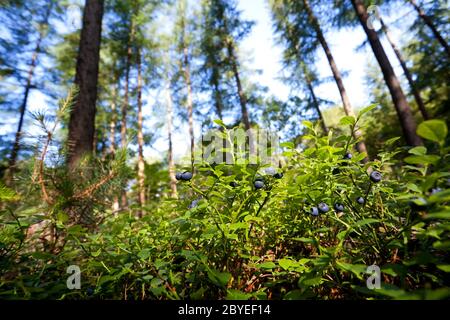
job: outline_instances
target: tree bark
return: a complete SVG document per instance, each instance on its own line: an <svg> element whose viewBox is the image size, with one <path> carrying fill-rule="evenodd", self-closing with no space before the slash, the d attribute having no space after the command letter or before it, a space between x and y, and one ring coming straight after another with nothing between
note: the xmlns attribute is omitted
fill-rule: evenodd
<svg viewBox="0 0 450 320"><path fill-rule="evenodd" d="M132 56L132 52L135 34L135 25L133 15L130 21L130 33L127 45L127 51L125 77L124 100L121 107L121 146L124 150L127 146L127 116L129 105L129 97L130 77L130 73ZM123 190L121 194L121 203L122 209L126 207L128 202L126 190Z"/></svg>
<svg viewBox="0 0 450 320"><path fill-rule="evenodd" d="M367 24L368 16L365 6L361 0L351 0L355 10L363 28L367 35L370 44L382 71L386 83L388 87L401 124L405 139L408 145L415 146L422 145L422 140L416 133L417 126L409 105L404 94L399 81L386 54L377 34L374 30L368 28Z"/></svg>
<svg viewBox="0 0 450 320"><path fill-rule="evenodd" d="M141 52L139 47L137 50L137 69L138 71L137 88L138 118L137 124L138 156L138 174L137 172L138 180L138 200L140 208L138 214L139 218L143 216L143 207L146 201L145 196L145 163L143 153L144 142L143 127L142 99L142 75Z"/></svg>
<svg viewBox="0 0 450 320"><path fill-rule="evenodd" d="M116 133L117 113L117 106L116 102L117 102L118 91L120 91L120 87L119 76L116 70L113 76L114 82L112 90L111 105L111 115L109 127L109 149L108 151L111 156L114 157L116 150L116 136L115 138ZM113 212L116 213L119 211L120 207L118 197L114 195L113 202Z"/></svg>
<svg viewBox="0 0 450 320"><path fill-rule="evenodd" d="M114 83L112 91L111 112L111 117L109 127L109 153L114 156L116 149L116 141L115 136L116 132L117 112L117 104L116 106L117 92L116 83ZM117 83L118 81L117 77L115 80Z"/></svg>
<svg viewBox="0 0 450 320"><path fill-rule="evenodd" d="M77 61L75 82L79 89L79 94L76 102L70 114L68 141L69 150L68 155L68 164L70 169L74 168L85 154L92 154L94 137L98 77L100 53L102 22L104 7L104 0L86 0L84 11L79 50Z"/></svg>
<svg viewBox="0 0 450 320"><path fill-rule="evenodd" d="M355 115L346 91L343 81L342 76L336 64L333 56L326 40L324 36L321 28L319 22L313 12L307 0L303 0L303 2L308 14L308 16L316 32L317 37L325 53L333 75L335 81L339 91L343 105L344 111L347 116L353 116ZM368 154L367 149L365 143L362 141L357 144L357 149L360 153L364 153ZM354 138L358 140L361 136L361 132L358 130L354 132Z"/></svg>
<svg viewBox="0 0 450 320"><path fill-rule="evenodd" d="M235 78L241 109L242 117L242 121L246 130L248 130L251 128L247 106L247 98L243 90L239 72L237 58L234 51L234 47L232 41L227 41L227 48L229 59L230 59L234 77Z"/></svg>
<svg viewBox="0 0 450 320"><path fill-rule="evenodd" d="M184 57L184 71L187 90L187 100L188 114L189 132L190 138L191 160L191 171L194 172L194 163L195 157L194 159L195 144L194 129L193 112L193 108L192 89L190 71L189 62L188 49L185 47L183 51Z"/></svg>
<svg viewBox="0 0 450 320"><path fill-rule="evenodd" d="M167 112L167 123L168 145L168 162L169 174L171 193L171 198L177 198L177 189L175 173L175 167L173 157L172 133L173 110L173 106L171 94L170 90L170 86L168 83L166 90Z"/></svg>
<svg viewBox="0 0 450 320"><path fill-rule="evenodd" d="M448 56L449 58L450 56L450 49L449 45L438 30L437 29L433 22L431 18L427 16L425 12L418 6L415 0L409 0L409 1L417 12L419 16L424 22L431 30L435 37L445 50Z"/></svg>
<svg viewBox="0 0 450 320"><path fill-rule="evenodd" d="M212 80L214 88L214 96L216 111L218 116L220 120L223 120L223 110L222 99L219 86L218 75L218 71L217 73L214 69L213 71L213 76Z"/></svg>
<svg viewBox="0 0 450 320"><path fill-rule="evenodd" d="M383 19L380 19L380 22L387 39L396 55L398 59L409 84L413 95L424 120L429 120L429 115L427 111L419 90L415 85L411 73L410 73L405 61L403 58L401 53L399 49L396 45L392 37L388 28L384 23Z"/></svg>
<svg viewBox="0 0 450 320"><path fill-rule="evenodd" d="M42 23L43 27L39 33L38 40L37 38L35 49L32 56L23 98L20 108L20 116L18 126L15 137L15 140L10 157L9 164L9 177L11 177L14 171L17 158L18 154L20 150L20 141L22 134L22 130L27 104L28 99L32 84L32 81L37 63L38 59L38 55L40 54L42 42L45 36L45 27L48 26L48 21L52 11L54 3L53 1L50 1Z"/></svg>
<svg viewBox="0 0 450 320"><path fill-rule="evenodd" d="M322 112L321 112L318 101L313 88L311 81L310 82L308 78L306 78L307 86L313 100L313 104L316 111L318 113L322 128L325 134L328 134L329 131L328 128L325 123Z"/></svg>

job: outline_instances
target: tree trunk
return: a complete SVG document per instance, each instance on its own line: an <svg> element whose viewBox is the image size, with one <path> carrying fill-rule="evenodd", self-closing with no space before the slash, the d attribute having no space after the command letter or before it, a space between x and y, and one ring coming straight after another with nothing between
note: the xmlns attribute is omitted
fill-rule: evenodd
<svg viewBox="0 0 450 320"><path fill-rule="evenodd" d="M9 162L9 171L8 176L12 177L14 171L17 158L20 148L20 141L22 133L22 129L29 95L31 89L32 81L37 63L38 59L38 56L41 51L41 45L43 40L45 36L45 28L48 24L48 21L52 11L54 3L52 0L48 6L48 7L42 22L43 25L38 37L34 51L32 57L29 70L23 98L20 108L20 116L18 126L15 137L15 141L12 150Z"/></svg>
<svg viewBox="0 0 450 320"><path fill-rule="evenodd" d="M218 116L220 120L223 120L223 112L222 99L219 86L218 75L218 71L217 73L214 69L213 74L213 78L212 78L214 89L214 95L216 111Z"/></svg>
<svg viewBox="0 0 450 320"><path fill-rule="evenodd" d="M396 55L399 61L401 66L410 86L412 92L422 116L425 120L429 120L429 116L422 99L420 93L419 89L417 89L415 85L412 77L399 49L396 45L392 37L388 28L384 23L383 19L380 19L380 22L387 39Z"/></svg>
<svg viewBox="0 0 450 320"><path fill-rule="evenodd" d="M370 44L382 71L386 83L388 87L401 124L405 139L408 145L415 146L422 145L422 140L416 133L417 126L409 105L403 92L398 79L382 46L377 33L373 30L368 28L367 24L368 16L365 6L361 0L352 0L352 3L359 19L367 35Z"/></svg>
<svg viewBox="0 0 450 320"><path fill-rule="evenodd" d="M117 107L116 103L117 95L117 91L116 82L115 84L114 82L112 91L111 112L111 118L109 126L109 153L114 156L116 149L116 141L115 137L116 131L117 113L116 109ZM118 79L117 78L114 80L118 82ZM117 86L119 86L118 84L117 82Z"/></svg>
<svg viewBox="0 0 450 320"><path fill-rule="evenodd" d="M78 86L79 92L76 102L70 114L68 140L69 151L68 154L68 164L70 169L74 168L85 154L91 154L93 150L97 93L102 23L104 4L104 0L86 0L83 18L83 26L81 32L79 51L77 61L75 82Z"/></svg>
<svg viewBox="0 0 450 320"><path fill-rule="evenodd" d="M432 19L426 15L424 11L418 6L415 0L409 0L409 1L417 12L419 16L429 28L430 28L438 42L442 45L446 52L449 57L450 57L450 48L447 42L446 41L437 29L435 25L433 23Z"/></svg>
<svg viewBox="0 0 450 320"><path fill-rule="evenodd" d="M244 91L243 90L239 74L237 58L234 51L233 43L230 41L228 41L227 46L228 55L231 62L232 69L233 73L236 83L240 104L241 105L242 119L245 129L248 130L251 128L247 106L247 99Z"/></svg>
<svg viewBox="0 0 450 320"><path fill-rule="evenodd" d="M184 55L184 70L185 78L187 89L187 98L188 114L189 132L190 138L191 160L191 171L194 172L194 160L195 160L194 156L195 142L194 132L193 111L193 107L192 90L189 63L188 49L185 47L183 51Z"/></svg>
<svg viewBox="0 0 450 320"><path fill-rule="evenodd" d="M309 90L313 100L313 104L316 111L318 113L322 128L325 134L328 134L329 131L327 126L326 125L321 111L319 105L317 98L313 89L313 87L311 82L307 77L306 79L308 90Z"/></svg>
<svg viewBox="0 0 450 320"><path fill-rule="evenodd" d="M170 183L171 193L171 198L177 198L177 189L175 173L175 167L173 157L172 133L173 110L173 106L171 94L170 90L170 86L168 83L166 91L167 109L167 121L168 145L169 149L168 150L168 163Z"/></svg>
<svg viewBox="0 0 450 320"><path fill-rule="evenodd" d="M302 0L308 13L309 18L316 32L319 41L325 53L332 72L334 78L339 91L343 105L344 111L347 116L354 116L354 112L347 94L343 81L342 76L336 64L333 56L326 40L324 36L321 28L319 22L315 16L307 0ZM362 141L357 144L357 149L360 153L364 153L368 154L367 149L365 143ZM361 136L361 132L358 130L354 132L354 138L358 140Z"/></svg>
<svg viewBox="0 0 450 320"><path fill-rule="evenodd" d="M114 157L116 150L116 136L115 138L116 133L117 113L117 107L116 103L117 101L118 91L120 91L119 77L116 72L113 77L114 81L112 92L111 107L111 117L109 127L109 154ZM118 197L114 195L113 204L113 212L117 213L120 208Z"/></svg>
<svg viewBox="0 0 450 320"><path fill-rule="evenodd" d="M130 72L132 56L132 50L134 41L135 31L135 26L133 17L131 17L130 26L130 34L127 45L127 51L125 77L124 99L123 103L121 107L121 147L126 150L127 144L127 114L129 106L129 98L130 76ZM121 205L124 209L127 205L127 197L126 190L123 190L121 194Z"/></svg>
<svg viewBox="0 0 450 320"><path fill-rule="evenodd" d="M143 127L142 99L142 73L141 56L140 47L137 50L137 67L138 71L137 88L138 117L137 123L138 127L137 129L138 151L138 200L140 208L138 215L139 217L143 217L143 207L146 201L145 196L145 163L143 153L144 142Z"/></svg>
<svg viewBox="0 0 450 320"><path fill-rule="evenodd" d="M231 61L231 64L236 83L240 104L241 105L242 121L247 132L249 141L249 161L258 161L261 159L254 158L256 155L256 138L252 131L247 107L247 98L245 93L242 87L240 76L238 68L238 59L234 51L234 45L231 41L227 41L227 47L228 55ZM224 140L224 145L226 142Z"/></svg>

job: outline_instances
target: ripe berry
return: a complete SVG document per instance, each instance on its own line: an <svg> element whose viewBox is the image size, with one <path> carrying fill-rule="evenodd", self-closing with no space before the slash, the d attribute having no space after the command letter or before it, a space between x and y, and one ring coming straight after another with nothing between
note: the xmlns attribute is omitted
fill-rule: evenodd
<svg viewBox="0 0 450 320"><path fill-rule="evenodd" d="M335 203L334 206L335 211L338 212L343 212L344 210L344 205L340 203Z"/></svg>
<svg viewBox="0 0 450 320"><path fill-rule="evenodd" d="M177 175L175 176L177 180L181 180L182 178L182 173L179 172L175 174Z"/></svg>
<svg viewBox="0 0 450 320"><path fill-rule="evenodd" d="M346 160L348 160L352 159L352 154L350 153L346 153L343 158Z"/></svg>
<svg viewBox="0 0 450 320"><path fill-rule="evenodd" d="M186 181L188 181L192 179L193 175L191 172L186 172L188 171L184 172L181 176L181 180Z"/></svg>
<svg viewBox="0 0 450 320"><path fill-rule="evenodd" d="M310 213L314 216L318 216L319 215L319 211L317 207L313 207L310 209Z"/></svg>
<svg viewBox="0 0 450 320"><path fill-rule="evenodd" d="M430 191L431 195L433 195L434 194L442 191L442 189L438 187L439 188L432 188Z"/></svg>
<svg viewBox="0 0 450 320"><path fill-rule="evenodd" d="M363 205L365 202L364 198L362 197L358 197L356 200L358 204Z"/></svg>
<svg viewBox="0 0 450 320"><path fill-rule="evenodd" d="M259 180L256 180L254 183L254 185L256 189L260 189L264 188L265 185L263 181Z"/></svg>
<svg viewBox="0 0 450 320"><path fill-rule="evenodd" d="M381 173L377 171L373 171L370 175L370 178L372 182L377 183L381 181L382 177Z"/></svg>
<svg viewBox="0 0 450 320"><path fill-rule="evenodd" d="M201 200L197 199L195 200L193 200L189 206L188 208L191 209L195 208L197 206L199 201Z"/></svg>
<svg viewBox="0 0 450 320"><path fill-rule="evenodd" d="M231 181L229 185L234 188L238 186L237 182L233 181L232 182Z"/></svg>
<svg viewBox="0 0 450 320"><path fill-rule="evenodd" d="M329 211L329 208L327 204L322 202L318 204L318 208L320 212L325 213Z"/></svg>
<svg viewBox="0 0 450 320"><path fill-rule="evenodd" d="M265 169L265 173L268 175L274 176L276 174L276 170L272 167L267 168Z"/></svg>
<svg viewBox="0 0 450 320"><path fill-rule="evenodd" d="M277 173L273 176L275 177L273 178L280 179L283 177L283 173Z"/></svg>

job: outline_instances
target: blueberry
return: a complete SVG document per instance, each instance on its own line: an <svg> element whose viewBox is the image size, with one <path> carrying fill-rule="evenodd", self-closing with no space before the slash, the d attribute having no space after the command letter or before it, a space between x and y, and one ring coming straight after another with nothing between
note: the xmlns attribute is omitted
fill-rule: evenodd
<svg viewBox="0 0 450 320"><path fill-rule="evenodd" d="M193 175L191 172L185 171L187 172L184 172L181 176L181 180L186 181L188 181L192 179Z"/></svg>
<svg viewBox="0 0 450 320"><path fill-rule="evenodd" d="M193 208L197 207L198 204L200 200L198 199L194 200L193 200L189 206L188 209L193 209Z"/></svg>
<svg viewBox="0 0 450 320"><path fill-rule="evenodd" d="M179 172L175 174L177 175L175 176L177 180L181 180L182 178L182 173Z"/></svg>
<svg viewBox="0 0 450 320"><path fill-rule="evenodd" d="M382 177L381 173L377 171L373 171L372 173L371 171L370 178L372 182L377 183L381 181Z"/></svg>
<svg viewBox="0 0 450 320"><path fill-rule="evenodd" d="M283 173L277 173L273 176L275 177L273 178L280 179L283 177Z"/></svg>
<svg viewBox="0 0 450 320"><path fill-rule="evenodd" d="M263 181L257 180L254 183L254 185L256 189L260 189L264 188L265 185Z"/></svg>
<svg viewBox="0 0 450 320"><path fill-rule="evenodd" d="M94 289L90 287L88 289L87 287L86 293L88 296L92 296L94 292Z"/></svg>
<svg viewBox="0 0 450 320"><path fill-rule="evenodd" d="M340 203L335 203L334 206L335 211L338 212L343 212L344 210L344 205Z"/></svg>
<svg viewBox="0 0 450 320"><path fill-rule="evenodd" d="M441 192L442 190L442 189L438 187L436 188L432 188L430 191L431 195L435 194L436 193Z"/></svg>
<svg viewBox="0 0 450 320"><path fill-rule="evenodd" d="M343 158L346 160L348 160L352 159L352 154L350 153L346 153Z"/></svg>
<svg viewBox="0 0 450 320"><path fill-rule="evenodd" d="M365 202L364 198L362 197L357 197L356 200L358 204L363 205Z"/></svg>
<svg viewBox="0 0 450 320"><path fill-rule="evenodd" d="M318 216L319 215L319 211L317 207L312 207L310 210L311 215L316 216Z"/></svg>
<svg viewBox="0 0 450 320"><path fill-rule="evenodd" d="M233 181L232 182L231 181L229 185L234 188L236 188L238 186L237 182Z"/></svg>
<svg viewBox="0 0 450 320"><path fill-rule="evenodd" d="M276 170L272 167L267 168L265 169L265 173L268 175L274 176L276 174Z"/></svg>
<svg viewBox="0 0 450 320"><path fill-rule="evenodd" d="M325 213L329 211L329 208L327 204L323 202L322 202L318 204L318 208L321 213Z"/></svg>

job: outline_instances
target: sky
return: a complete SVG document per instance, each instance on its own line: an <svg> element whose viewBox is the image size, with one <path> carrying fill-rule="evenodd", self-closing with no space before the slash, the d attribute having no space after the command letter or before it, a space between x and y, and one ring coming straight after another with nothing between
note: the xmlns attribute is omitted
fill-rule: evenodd
<svg viewBox="0 0 450 320"><path fill-rule="evenodd" d="M280 77L282 50L275 42L269 8L267 0L240 0L237 5L241 11L243 19L256 21L252 31L241 43L240 54L245 55L245 61L249 61L251 68L261 70L262 74L255 74L251 81L259 83L269 88L268 94L276 96L283 100L289 96L289 88L278 79ZM366 37L362 28L335 30L324 34L340 71L347 73L344 83L353 108L360 108L371 104L367 88L364 83L365 71L369 61L375 61L372 52L368 46L364 49L357 52L356 48L364 41ZM176 160L189 150L187 125L179 124L178 130L174 135L174 153ZM334 82L330 81L316 88L316 93L320 98L329 100L339 105L341 104L339 93ZM151 147L146 147L144 154L148 160L155 160L164 156L168 144L164 133L162 137L156 140ZM161 118L164 114L156 114L152 109L153 100L147 96L144 105L144 115L149 119L144 129L148 133L153 131L151 117ZM330 69L323 50L319 49L318 53L317 68L321 78L327 78L332 76ZM47 101L41 93L34 90L30 96L29 111L45 108ZM383 39L383 45L398 76L402 74L393 52L388 43ZM401 15L412 14L407 8L401 7L389 16L382 16L388 25ZM393 36L397 41L401 38L409 26L401 26L401 30L390 25ZM71 25L75 24L79 25L76 20L81 18L79 15L67 22ZM195 132L197 138L201 134L198 125ZM8 130L15 130L14 124Z"/></svg>

